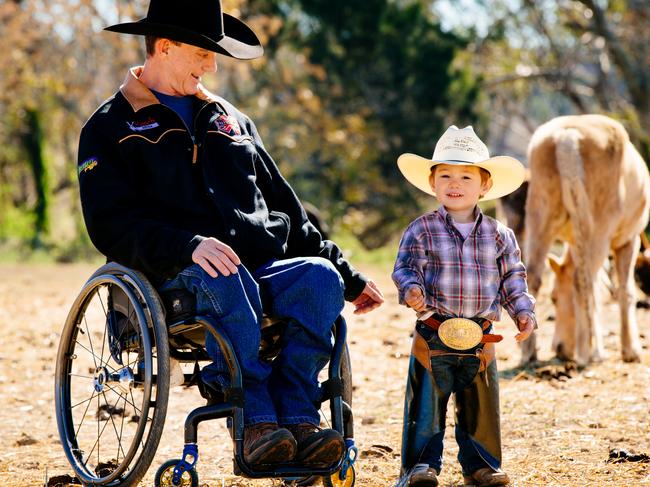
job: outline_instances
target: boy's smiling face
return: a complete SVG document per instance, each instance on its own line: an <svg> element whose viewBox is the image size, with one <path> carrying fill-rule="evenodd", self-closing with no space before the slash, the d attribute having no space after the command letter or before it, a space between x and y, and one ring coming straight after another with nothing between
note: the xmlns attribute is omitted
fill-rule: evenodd
<svg viewBox="0 0 650 487"><path fill-rule="evenodd" d="M488 177L482 176L480 168L476 166L464 165L438 164L428 179L432 189L435 193L438 200L453 216L458 213L472 212L480 197L486 194L492 186L492 180Z"/></svg>

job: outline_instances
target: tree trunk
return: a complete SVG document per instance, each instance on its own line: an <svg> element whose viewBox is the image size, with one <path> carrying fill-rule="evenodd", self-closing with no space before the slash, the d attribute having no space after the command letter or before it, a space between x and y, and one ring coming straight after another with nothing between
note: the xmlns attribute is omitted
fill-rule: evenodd
<svg viewBox="0 0 650 487"><path fill-rule="evenodd" d="M50 193L49 180L47 166L43 153L44 151L44 137L42 129L40 112L34 109L26 109L26 130L23 136L23 146L27 156L27 160L31 168L34 180L37 201L34 210L35 217L34 230L32 241L32 248L37 248L42 246L43 242L43 238L49 230L49 217L48 219Z"/></svg>

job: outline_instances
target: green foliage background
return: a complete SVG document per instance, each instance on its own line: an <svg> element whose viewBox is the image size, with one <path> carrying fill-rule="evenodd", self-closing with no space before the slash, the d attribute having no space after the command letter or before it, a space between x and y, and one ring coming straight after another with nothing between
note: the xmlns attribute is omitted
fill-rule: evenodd
<svg viewBox="0 0 650 487"><path fill-rule="evenodd" d="M314 204L336 233L356 248L374 249L394 243L407 223L435 202L408 185L398 172L395 161L403 151L431 155L436 140L449 124L473 125L492 150L525 157L526 140L538 124L556 115L594 111L609 114L623 121L647 157L650 126L648 87L650 46L650 7L644 2L541 1L513 0L452 2L448 0L223 0L224 10L245 19L260 36L266 50L264 58L247 63L220 57L218 75L206 80L206 86L234 102L254 119L268 148L301 198ZM147 1L109 2L98 0L13 1L0 5L0 253L22 259L36 252L67 261L95 256L80 214L76 182L76 148L79 129L98 104L116 90L128 67L142 63L144 56L141 39L100 31L107 24L143 17Z"/></svg>

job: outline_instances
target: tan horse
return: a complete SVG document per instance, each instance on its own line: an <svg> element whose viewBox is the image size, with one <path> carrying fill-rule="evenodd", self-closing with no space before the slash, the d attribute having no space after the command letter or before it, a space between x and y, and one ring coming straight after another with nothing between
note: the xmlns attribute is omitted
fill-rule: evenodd
<svg viewBox="0 0 650 487"><path fill-rule="evenodd" d="M622 357L624 361L639 361L641 350L635 312L633 269L640 243L639 235L647 224L650 205L650 178L646 164L631 143L625 130L617 121L599 115L557 117L539 127L533 135L528 150L531 179L526 205L526 258L530 291L536 296L542 283L542 273L551 244L558 239L566 243L563 259L551 258L550 263L556 277L552 298L556 306L556 324L553 347L560 358L575 360L580 365L604 358L603 338L599 320L599 300L596 295L596 276L610 250L613 252L618 286L617 293L621 316ZM531 343L523 351L522 362L535 359L535 344Z"/></svg>

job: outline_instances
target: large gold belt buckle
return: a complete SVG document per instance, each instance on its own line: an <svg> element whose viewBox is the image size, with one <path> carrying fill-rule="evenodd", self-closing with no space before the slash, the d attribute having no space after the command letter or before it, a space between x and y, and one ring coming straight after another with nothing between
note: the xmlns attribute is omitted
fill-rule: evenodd
<svg viewBox="0 0 650 487"><path fill-rule="evenodd" d="M465 350L470 349L476 346L481 342L483 335L483 331L481 326L472 320L464 318L450 318L441 323L438 329L438 335L444 344L449 347L456 350Z"/></svg>

